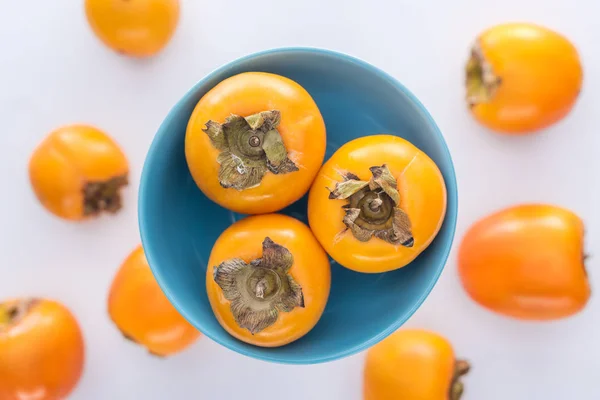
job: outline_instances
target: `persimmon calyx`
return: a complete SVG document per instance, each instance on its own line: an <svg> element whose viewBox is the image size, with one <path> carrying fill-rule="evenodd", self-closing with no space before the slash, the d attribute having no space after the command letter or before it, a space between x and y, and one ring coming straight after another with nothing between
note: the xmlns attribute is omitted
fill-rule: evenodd
<svg viewBox="0 0 600 400"><path fill-rule="evenodd" d="M122 208L122 201L120 193L120 189L128 184L128 178L126 174L122 176L118 176L102 182L87 182L83 188L84 200L84 216L94 216L104 211L112 213L115 213Z"/></svg>
<svg viewBox="0 0 600 400"><path fill-rule="evenodd" d="M290 312L296 307L304 308L304 300L302 288L288 272L293 264L293 257L289 250L266 237L262 243L263 251L262 257L247 263L241 259L236 258L225 261L218 266L214 268L213 278L223 292L224 297L231 302L230 308L236 322L241 328L247 329L254 335L275 323L280 312Z"/></svg>
<svg viewBox="0 0 600 400"><path fill-rule="evenodd" d="M454 374L452 382L450 388L450 392L449 396L450 400L460 400L464 392L464 384L459 380L468 373L471 367L469 363L465 360L457 360L455 363Z"/></svg>
<svg viewBox="0 0 600 400"><path fill-rule="evenodd" d="M491 65L485 58L480 45L477 43L471 48L471 55L466 66L466 99L470 107L483 103L488 103L493 99L502 81L500 77L496 76Z"/></svg>
<svg viewBox="0 0 600 400"><path fill-rule="evenodd" d="M359 177L351 173L342 173L344 181L338 182L333 190L330 189L329 199L348 200L347 204L343 206L345 213L343 221L346 226L358 240L364 242L368 241L374 236L391 244L412 247L414 243L411 227L411 223L407 213L399 207L400 197L397 188L397 182L385 164L384 165L371 167L372 178L368 181L361 181Z"/></svg>
<svg viewBox="0 0 600 400"><path fill-rule="evenodd" d="M0 329L16 324L26 316L28 311L39 301L37 299L29 298L5 303L0 303Z"/></svg>
<svg viewBox="0 0 600 400"><path fill-rule="evenodd" d="M244 117L232 115L226 119L225 123L221 124L211 120L207 122L204 131L209 137L214 147L220 151L216 161L220 164L218 177L220 184L225 188L233 188L239 191L259 186L264 175L269 171L275 174L285 174L299 170L296 164L288 158L288 152L277 129L281 116L279 111L271 110Z"/></svg>

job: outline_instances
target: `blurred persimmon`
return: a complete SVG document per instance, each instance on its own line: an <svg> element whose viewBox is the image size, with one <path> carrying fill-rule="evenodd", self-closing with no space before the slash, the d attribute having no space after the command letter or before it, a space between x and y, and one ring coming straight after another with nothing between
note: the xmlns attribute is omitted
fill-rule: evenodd
<svg viewBox="0 0 600 400"><path fill-rule="evenodd" d="M188 347L198 339L200 332L181 316L167 298L156 281L147 262L142 246L140 245L126 258L113 280L108 299L108 311L111 318L124 337L143 346L152 354L160 356L167 356L181 351Z"/></svg>
<svg viewBox="0 0 600 400"><path fill-rule="evenodd" d="M316 104L308 92L297 83L283 76L258 71L239 74L222 81L202 97L191 116L187 129L185 143L186 158L193 179L206 196L223 207L245 214L260 214L278 211L302 197L308 190L324 159L326 142L326 133L324 121Z"/></svg>
<svg viewBox="0 0 600 400"><path fill-rule="evenodd" d="M82 374L84 362L84 342L78 322L67 308L55 301L44 299L25 298L27 299L13 299L0 303L0 400L21 400L25 399L46 400L60 400L66 398L74 389Z"/></svg>
<svg viewBox="0 0 600 400"><path fill-rule="evenodd" d="M363 388L364 400L459 400L463 394L464 388L460 378L468 372L470 368L468 362L456 359L452 346L444 337L430 331L414 329L401 329L368 350L364 370L364 377Z"/></svg>
<svg viewBox="0 0 600 400"><path fill-rule="evenodd" d="M359 272L374 273L384 272L403 267L415 259L433 240L441 227L446 211L446 188L442 174L432 159L408 141L399 137L390 135L374 135L356 139L347 143L335 152L320 170L310 190L308 205L308 215L310 226L318 240L332 258L345 267Z"/></svg>
<svg viewBox="0 0 600 400"><path fill-rule="evenodd" d="M584 263L584 226L582 220L571 211L553 205L527 204L508 208L492 214L476 222L467 232L460 245L458 259L460 277L465 290L474 301L491 310L512 317L529 320L549 320L567 317L576 313L585 307L590 297L590 288Z"/></svg>
<svg viewBox="0 0 600 400"><path fill-rule="evenodd" d="M527 23L512 23L494 26L480 34L472 48L471 55L466 67L466 78L467 100L472 113L479 122L496 131L513 134L525 134L542 129L558 121L567 115L574 105L581 89L583 77L581 61L576 48L568 39L556 32L538 25Z"/></svg>
<svg viewBox="0 0 600 400"><path fill-rule="evenodd" d="M122 207L120 189L127 184L129 168L127 158L117 144L105 133L91 126L81 125L72 125L62 127L50 133L34 151L29 161L29 176L34 191L37 197L47 210L59 217L71 220L79 220L95 216L104 211L114 213Z"/></svg>
<svg viewBox="0 0 600 400"><path fill-rule="evenodd" d="M107 46L116 51L127 55L141 57L151 56L157 53L167 45L175 31L179 21L180 9L179 0L85 0L85 8L88 21L94 32Z"/></svg>

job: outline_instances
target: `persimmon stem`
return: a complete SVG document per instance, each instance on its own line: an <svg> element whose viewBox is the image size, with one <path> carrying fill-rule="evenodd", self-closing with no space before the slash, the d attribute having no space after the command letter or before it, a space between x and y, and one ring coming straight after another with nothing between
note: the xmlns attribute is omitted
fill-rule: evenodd
<svg viewBox="0 0 600 400"><path fill-rule="evenodd" d="M127 174L122 176L115 177L103 182L87 182L83 190L84 194L84 214L87 216L96 215L103 211L115 213L121 209L122 203L120 193L120 189L124 186L128 184Z"/></svg>
<svg viewBox="0 0 600 400"><path fill-rule="evenodd" d="M469 106L472 107L478 104L490 102L493 98L497 90L501 83L501 78L495 75L491 66L484 56L480 44L476 43L471 50L471 56L466 66L466 95Z"/></svg>
<svg viewBox="0 0 600 400"><path fill-rule="evenodd" d="M465 360L457 360L455 363L454 375L452 383L451 383L449 396L450 400L460 400L464 392L464 384L459 380L469 372L471 367L469 363Z"/></svg>
<svg viewBox="0 0 600 400"><path fill-rule="evenodd" d="M371 211L376 212L380 210L382 203L383 205L383 200L380 199L382 198L375 198L369 205Z"/></svg>
<svg viewBox="0 0 600 400"><path fill-rule="evenodd" d="M412 235L411 223L407 213L400 208L400 196L396 179L385 164L371 167L372 178L368 181L363 181L355 174L348 172L342 174L343 182L337 182L335 188L330 190L329 199L336 200L347 200L346 204L342 207L346 213L342 221L358 241L366 242L375 237L394 245L401 245L407 247L413 247L414 239Z"/></svg>
<svg viewBox="0 0 600 400"><path fill-rule="evenodd" d="M267 288L267 280L263 278L264 279L259 280L255 288L255 294L257 298L264 299L265 291Z"/></svg>
<svg viewBox="0 0 600 400"><path fill-rule="evenodd" d="M296 307L304 307L304 299L301 287L288 272L293 264L293 256L288 249L266 237L263 242L263 252L262 257L251 261L250 263L238 258L229 259L214 267L213 278L222 291L225 298L230 301L230 308L238 326L249 330L252 335L257 334L275 323L280 312L290 312Z"/></svg>
<svg viewBox="0 0 600 400"><path fill-rule="evenodd" d="M248 116L230 115L224 123L210 120L206 122L204 131L209 137L213 146L220 152L216 160L220 164L218 178L222 187L235 189L241 191L259 186L264 176L268 172L275 174L285 174L298 171L298 167L288 156L288 152L277 129L280 123L281 115L278 110L269 110Z"/></svg>
<svg viewBox="0 0 600 400"><path fill-rule="evenodd" d="M20 320L27 314L28 310L32 308L38 300L31 298L27 298L19 301L6 303L0 303L0 328L16 323Z"/></svg>

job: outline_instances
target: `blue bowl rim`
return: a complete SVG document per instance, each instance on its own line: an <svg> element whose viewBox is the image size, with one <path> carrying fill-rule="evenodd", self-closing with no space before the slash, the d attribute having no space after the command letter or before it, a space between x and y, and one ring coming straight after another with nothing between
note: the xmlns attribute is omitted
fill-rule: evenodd
<svg viewBox="0 0 600 400"><path fill-rule="evenodd" d="M233 60L215 69L203 77L187 91L171 109L160 126L147 153L142 171L138 195L138 221L142 245L152 272L159 285L168 299L186 320L206 336L224 347L248 357L281 364L304 365L324 363L344 358L364 351L381 341L401 327L420 307L434 288L448 260L454 239L456 227L458 207L458 195L456 175L453 161L447 144L442 133L430 113L416 96L395 78L372 64L344 53L323 48L309 47L278 47L252 53ZM443 148L444 155L449 161L449 171L450 179L446 187L453 187L453 191L448 190L448 195L453 197L447 202L454 204L454 212L449 218L447 209L444 224L451 224L448 241L444 249L440 264L429 285L410 311L402 314L388 327L370 339L337 352L326 357L314 357L310 359L290 359L280 358L271 354L260 354L252 352L241 346L231 346L220 339L219 335L210 335L203 332L201 328L195 324L185 308L178 301L164 280L159 270L152 265L157 265L152 248L144 245L147 241L145 220L142 216L144 209L145 188L148 186L150 178L147 172L150 156L157 151L159 137L168 133L166 127L170 125L181 103L193 96L209 79L242 62L277 53L310 53L331 56L356 64L385 79L400 90L415 104L434 131Z"/></svg>

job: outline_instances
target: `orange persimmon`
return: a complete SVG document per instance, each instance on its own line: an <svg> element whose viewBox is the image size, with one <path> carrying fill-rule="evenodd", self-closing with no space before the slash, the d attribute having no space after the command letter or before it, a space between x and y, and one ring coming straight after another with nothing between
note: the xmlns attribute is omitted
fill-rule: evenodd
<svg viewBox="0 0 600 400"><path fill-rule="evenodd" d="M108 312L112 320L125 338L143 346L152 354L164 357L184 350L198 339L200 332L184 319L167 298L156 281L147 262L142 246L140 245L125 259L113 280L108 297Z"/></svg>
<svg viewBox="0 0 600 400"><path fill-rule="evenodd" d="M393 399L410 400L459 400L463 394L464 388L460 378L468 372L470 368L469 364L463 360L456 360L452 345L444 338L438 334L429 331L413 329L401 329L368 350L364 370L363 395L364 400L389 400Z"/></svg>
<svg viewBox="0 0 600 400"><path fill-rule="evenodd" d="M0 302L0 400L21 400L25 399L48 400L60 400L66 398L76 386L82 374L84 362L84 340L78 323L69 310L57 302L45 299L25 298Z"/></svg>
<svg viewBox="0 0 600 400"><path fill-rule="evenodd" d="M72 125L62 127L50 133L34 151L29 161L29 174L31 183L36 196L48 211L64 219L79 220L95 216L104 211L116 213L121 207L120 189L127 184L129 167L126 157L117 144L105 133L93 127L84 125Z"/></svg>
<svg viewBox="0 0 600 400"><path fill-rule="evenodd" d="M227 228L215 243L210 256L206 277L206 286L209 300L218 321L228 333L245 342L262 347L275 347L287 344L302 337L314 327L322 315L329 296L331 276L328 257L308 227L294 218L275 213L244 218Z"/></svg>
<svg viewBox="0 0 600 400"><path fill-rule="evenodd" d="M472 48L471 55L466 67L467 101L475 118L484 125L496 131L513 134L522 134L536 131L551 125L565 117L573 107L580 92L583 78L582 66L577 50L568 39L556 32L538 25L527 23L509 23L495 26L480 34Z"/></svg>
<svg viewBox="0 0 600 400"><path fill-rule="evenodd" d="M423 152L405 139L389 135L374 135L356 139L342 146L322 167L310 190L308 205L309 223L316 237L331 257L344 267L357 271L371 273L383 272L401 268L413 260L431 243L441 227L446 211L446 189L443 177L435 163Z"/></svg>
<svg viewBox="0 0 600 400"><path fill-rule="evenodd" d="M195 109L188 124L185 142L186 159L193 178L205 195L222 206L237 212L248 214L270 213L281 209L302 197L307 191L324 159L326 142L325 125L317 105L306 90L294 81L279 75L257 72L249 72L236 75L221 82L202 97Z"/></svg>
<svg viewBox="0 0 600 400"><path fill-rule="evenodd" d="M174 33L178 24L180 12L179 0L85 0L85 9L88 21L93 31L100 40L110 48L120 53L138 57L152 56L160 51L167 45Z"/></svg>
<svg viewBox="0 0 600 400"><path fill-rule="evenodd" d="M460 244L458 260L460 278L468 295L479 304L498 313L520 319L533 320L550 320L562 318L575 314L584 308L590 296L590 289L584 263L584 226L582 220L571 211L556 206L540 204L527 204L507 208L481 219L470 228Z"/></svg>

